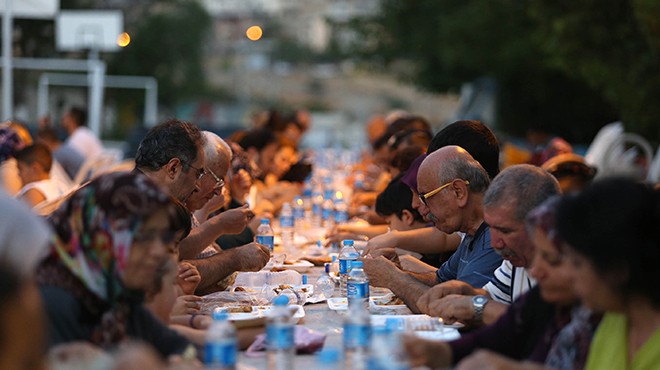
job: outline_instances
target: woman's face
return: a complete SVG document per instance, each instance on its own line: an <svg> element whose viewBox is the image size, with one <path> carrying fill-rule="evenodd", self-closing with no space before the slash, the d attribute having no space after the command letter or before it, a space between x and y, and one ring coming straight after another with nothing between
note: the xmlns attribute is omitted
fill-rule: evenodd
<svg viewBox="0 0 660 370"><path fill-rule="evenodd" d="M156 271L161 264L165 263L165 258L170 258L171 252L175 250L176 246L176 234L170 230L170 223L168 213L160 210L151 215L147 220L137 231L134 236L132 246L126 264L125 270L123 274L123 283L126 288L147 291L153 281Z"/></svg>
<svg viewBox="0 0 660 370"><path fill-rule="evenodd" d="M598 274L593 264L589 259L569 248L567 255L568 263L574 282L574 288L584 305L595 311L619 311L621 308L621 300L612 288L612 284L608 283L603 277Z"/></svg>
<svg viewBox="0 0 660 370"><path fill-rule="evenodd" d="M296 161L296 155L295 151L292 147L288 146L282 146L277 152L274 157L271 170L271 173L278 177L284 175Z"/></svg>
<svg viewBox="0 0 660 370"><path fill-rule="evenodd" d="M578 297L574 288L574 282L570 265L566 257L561 254L557 249L544 231L535 226L531 235L535 250L535 254L530 271L530 275L536 279L540 288L542 298L547 302L563 306L570 305L577 301Z"/></svg>

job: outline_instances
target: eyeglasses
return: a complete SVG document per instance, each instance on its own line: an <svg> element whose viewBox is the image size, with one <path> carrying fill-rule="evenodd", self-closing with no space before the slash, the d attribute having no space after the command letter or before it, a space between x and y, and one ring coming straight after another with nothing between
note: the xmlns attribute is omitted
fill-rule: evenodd
<svg viewBox="0 0 660 370"><path fill-rule="evenodd" d="M209 168L207 168L207 172L213 177L216 182L214 188L218 189L223 187L225 184L225 183L224 179L220 178Z"/></svg>
<svg viewBox="0 0 660 370"><path fill-rule="evenodd" d="M420 194L418 195L419 199L424 205L428 207L427 200L431 197L435 195L447 187L451 185L454 181L458 180L463 181L466 185L470 185L468 180L454 179L429 192L425 194Z"/></svg>
<svg viewBox="0 0 660 370"><path fill-rule="evenodd" d="M197 171L196 178L198 180L206 174L206 170L203 168L198 168L194 166L190 163L186 163L182 161L182 162L196 171Z"/></svg>

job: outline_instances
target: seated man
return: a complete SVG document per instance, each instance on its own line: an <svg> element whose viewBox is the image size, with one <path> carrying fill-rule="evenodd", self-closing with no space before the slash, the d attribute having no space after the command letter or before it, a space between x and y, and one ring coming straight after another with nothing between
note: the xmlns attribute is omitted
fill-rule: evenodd
<svg viewBox="0 0 660 370"><path fill-rule="evenodd" d="M16 153L15 156L17 163L20 177L23 183L23 186L16 196L19 199L33 207L45 201L53 200L63 195L70 190L68 185L58 180L50 178L50 172L53 160L50 150L43 144L39 143L26 147Z"/></svg>
<svg viewBox="0 0 660 370"><path fill-rule="evenodd" d="M221 187L205 167L205 157L203 147L205 139L197 127L190 123L178 120L170 120L150 129L141 142L136 155L136 170L142 172L164 188L174 197L186 205L188 209L195 208L194 202L196 197L212 197L216 187ZM253 243L243 248L238 248L206 258L188 260L198 269L202 278L198 290L203 293L212 291L218 282L237 270L260 270L269 259L263 255L270 255L266 247ZM202 234L198 230L187 237L181 243L182 258L194 258L213 241L215 237ZM200 249L191 251L185 244L193 245ZM221 177L226 174L226 166L223 173L216 169ZM246 216L241 212L239 219ZM200 193L193 197L194 192Z"/></svg>
<svg viewBox="0 0 660 370"><path fill-rule="evenodd" d="M534 249L525 225L525 218L528 213L547 199L559 193L559 184L549 173L537 167L529 165L517 165L505 169L493 180L484 196L484 218L490 227L492 248L505 259L502 264L495 272L493 279L480 290L461 281L453 280L435 286L425 293L416 304L423 313L441 317L449 323L456 321L491 324L500 316L513 301L526 292L536 283L529 275L527 270L531 265L534 253Z"/></svg>
<svg viewBox="0 0 660 370"><path fill-rule="evenodd" d="M418 181L419 197L423 204L419 209L420 213L433 222L436 228L448 234L459 231L466 234L456 252L435 272L419 274L403 271L383 256L364 259L364 267L372 285L389 288L397 295L415 312L420 312L416 304L417 300L429 287L448 280L462 280L471 285L482 286L492 279L493 272L501 263L501 258L490 246L490 230L483 218L483 196L489 184L488 175L481 165L463 148L455 146L446 146L430 154L419 167Z"/></svg>

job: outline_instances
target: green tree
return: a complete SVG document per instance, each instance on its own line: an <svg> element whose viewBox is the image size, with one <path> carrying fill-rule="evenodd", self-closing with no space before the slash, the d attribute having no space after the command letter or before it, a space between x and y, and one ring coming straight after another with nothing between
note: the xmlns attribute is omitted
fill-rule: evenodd
<svg viewBox="0 0 660 370"><path fill-rule="evenodd" d="M130 45L112 57L108 73L117 74L155 76L159 83L159 96L161 103L170 105L176 102L203 95L207 89L202 62L205 39L211 23L211 18L203 7L196 0L170 0L166 1L153 1L145 10L143 16L134 26Z"/></svg>
<svg viewBox="0 0 660 370"><path fill-rule="evenodd" d="M589 141L604 123L626 116L624 107L605 93L603 86L586 80L582 74L574 72L575 65L561 64L571 57L562 59L555 48L563 45L564 40L552 34L553 15L570 17L567 7L575 2L568 1L496 0L411 0L407 1L383 0L380 14L370 19L355 21L355 27L363 36L356 51L357 55L388 63L402 59L412 61L414 65L413 76L418 85L437 91L446 91L457 87L464 82L483 76L490 76L498 81L500 87L498 127L506 131L519 134L532 127L554 132L576 141ZM591 32L591 23L588 19L589 14L610 12L602 2L593 1L578 5L587 10L581 24L583 32ZM657 16L647 22L649 30L658 31ZM638 129L637 121L630 120L627 127ZM546 8L556 7L556 14L546 14ZM579 39L581 33L570 33L569 37ZM647 6L653 7L653 1L646 0ZM588 65L581 67L595 73Z"/></svg>

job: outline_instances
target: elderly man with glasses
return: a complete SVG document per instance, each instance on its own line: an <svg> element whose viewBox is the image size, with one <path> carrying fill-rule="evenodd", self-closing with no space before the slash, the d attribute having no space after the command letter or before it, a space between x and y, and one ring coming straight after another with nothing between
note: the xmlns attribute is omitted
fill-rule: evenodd
<svg viewBox="0 0 660 370"><path fill-rule="evenodd" d="M463 148L456 146L446 146L432 153L424 160L419 169L418 180L419 199L422 204L418 209L421 214L434 223L435 227L446 233L461 232L464 236L458 248L451 258L436 271L427 273L415 273L402 271L393 263L382 256L374 259L365 258L365 271L368 275L372 285L389 288L406 303L411 310L419 312L416 302L431 286L450 280L461 280L473 286L483 286L493 277L493 273L503 260L490 246L490 229L484 221L483 206L484 194L489 184L488 175L481 165Z"/></svg>

